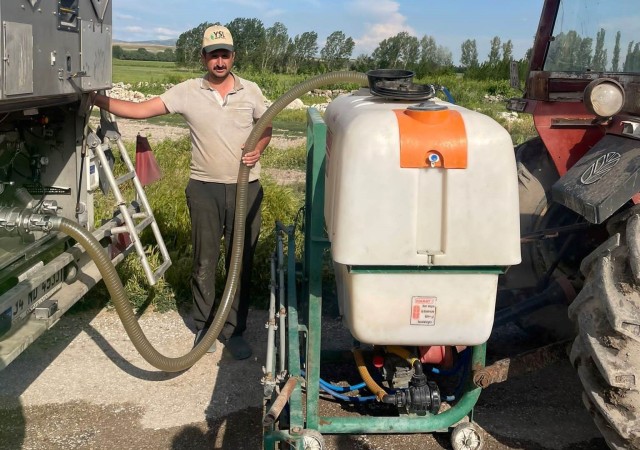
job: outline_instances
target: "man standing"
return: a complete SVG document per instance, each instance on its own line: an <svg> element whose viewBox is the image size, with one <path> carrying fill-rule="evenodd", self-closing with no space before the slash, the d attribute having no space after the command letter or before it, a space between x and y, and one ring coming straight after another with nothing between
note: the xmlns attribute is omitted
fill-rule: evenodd
<svg viewBox="0 0 640 450"><path fill-rule="evenodd" d="M255 83L241 78L231 72L235 56L232 36L228 29L215 24L205 31L202 43L201 58L208 72L201 78L187 80L171 88L158 97L139 103L118 100L97 94L93 95L95 105L123 118L142 119L169 113L180 113L189 125L192 147L189 181L185 191L192 224L193 267L191 285L194 303L193 316L196 328L195 346L205 334L215 315L215 273L220 251L220 240L224 240L227 274L231 256L237 177L241 161L251 168L249 178L246 228L240 285L220 338L235 359L244 359L251 356L251 349L242 336L245 330L249 303L249 285L253 259L261 225L260 209L263 193L259 180L260 170L259 158L270 141L272 128L267 126L254 150L241 157L243 146L256 122L266 110L263 94Z"/></svg>

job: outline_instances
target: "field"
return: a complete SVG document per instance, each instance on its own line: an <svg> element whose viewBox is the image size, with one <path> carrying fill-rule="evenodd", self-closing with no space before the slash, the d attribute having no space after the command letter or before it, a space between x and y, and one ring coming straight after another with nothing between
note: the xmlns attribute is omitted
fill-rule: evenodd
<svg viewBox="0 0 640 450"><path fill-rule="evenodd" d="M145 83L153 85L156 84L176 83L199 75L201 71L190 70L177 67L175 63L171 62L151 61L137 61L113 59L113 66L112 79L114 83L121 82L132 84Z"/></svg>
<svg viewBox="0 0 640 450"><path fill-rule="evenodd" d="M190 223L184 199L184 188L187 182L191 146L187 137L178 141L164 141L154 146L154 153L163 173L163 179L147 188L147 194L170 252L173 264L162 281L153 287L148 286L137 258L129 258L118 269L134 306L140 310L151 306L160 311L190 306L189 275L191 266L190 245ZM263 176L262 181L265 188L265 199L263 205L263 227L257 251L252 290L255 306L263 307L268 299L269 258L275 246L274 225L276 220L292 224L303 203L304 184L283 184L269 176ZM417 82L447 86L457 103L492 117L504 126L511 134L514 144L518 145L536 134L530 116L513 116L505 110L505 99L519 94L509 87L507 79L485 82L467 81L457 76L418 80ZM131 84L131 89L153 94L162 93L166 85L193 77L200 76L202 72L182 70L171 63L114 60L113 81ZM270 146L263 158L263 167L276 170L305 172L305 144L285 148ZM304 78L295 76L267 74L240 74L260 84L267 98L273 101ZM301 137L305 129L306 113L302 110L282 110L274 120L274 135ZM99 198L97 217L109 216L114 200L108 196ZM151 121L164 126L185 126L180 116L162 116ZM90 303L107 301L106 291L97 291ZM303 96L304 104L319 103L318 97ZM157 257L152 241L146 240L152 260ZM225 276L219 264L218 284L222 290ZM133 159L135 150L131 141L126 144ZM337 86L344 89L351 86Z"/></svg>

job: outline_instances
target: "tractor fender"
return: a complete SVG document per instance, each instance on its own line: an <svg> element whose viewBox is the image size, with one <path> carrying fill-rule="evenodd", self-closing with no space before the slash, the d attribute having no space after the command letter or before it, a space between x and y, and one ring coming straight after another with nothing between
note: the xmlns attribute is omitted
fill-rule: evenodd
<svg viewBox="0 0 640 450"><path fill-rule="evenodd" d="M552 199L556 202L576 212L590 222L596 224L602 223L617 211L636 194L640 191L640 141L626 137L615 135L606 135L599 141L568 171L551 187Z"/></svg>

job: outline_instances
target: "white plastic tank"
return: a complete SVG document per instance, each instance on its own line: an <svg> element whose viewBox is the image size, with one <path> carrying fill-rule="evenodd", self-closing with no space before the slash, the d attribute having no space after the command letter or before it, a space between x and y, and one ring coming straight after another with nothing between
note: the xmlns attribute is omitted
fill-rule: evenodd
<svg viewBox="0 0 640 450"><path fill-rule="evenodd" d="M338 296L344 320L354 337L364 343L410 345L476 345L487 341L492 327L498 276L501 270L520 262L518 188L513 144L507 131L490 117L435 98L421 103L390 100L372 95L366 90L336 98L328 107L324 117L327 125L327 149L325 197L325 217L338 288Z"/></svg>

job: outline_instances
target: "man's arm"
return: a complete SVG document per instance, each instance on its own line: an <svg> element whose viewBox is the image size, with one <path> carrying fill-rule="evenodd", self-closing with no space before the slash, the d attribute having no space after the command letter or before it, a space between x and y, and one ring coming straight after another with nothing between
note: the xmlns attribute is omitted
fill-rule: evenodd
<svg viewBox="0 0 640 450"><path fill-rule="evenodd" d="M242 158L242 161L246 166L251 167L257 163L265 149L268 145L270 141L272 134L272 127L270 124L264 131L258 141L254 150L245 154Z"/></svg>
<svg viewBox="0 0 640 450"><path fill-rule="evenodd" d="M111 98L97 93L92 93L92 100L96 106L109 112L119 117L134 119L144 119L165 114L169 112L164 103L159 96L139 103Z"/></svg>

